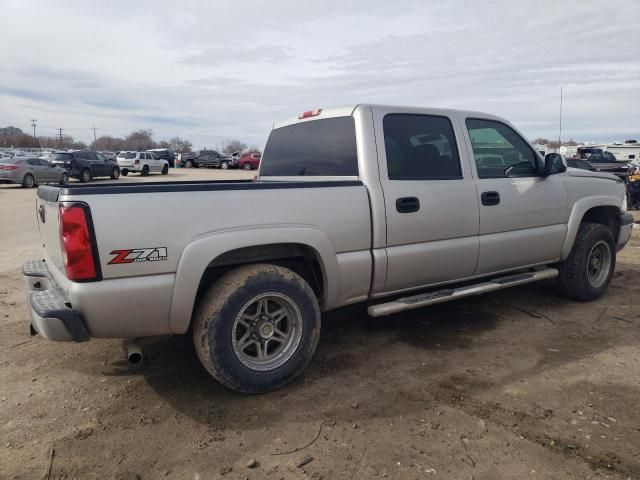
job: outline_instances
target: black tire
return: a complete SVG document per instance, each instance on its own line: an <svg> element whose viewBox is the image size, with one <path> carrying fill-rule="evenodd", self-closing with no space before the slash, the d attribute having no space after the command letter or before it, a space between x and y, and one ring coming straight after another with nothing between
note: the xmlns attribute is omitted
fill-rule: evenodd
<svg viewBox="0 0 640 480"><path fill-rule="evenodd" d="M143 176L148 176L149 174L149 169L148 165L144 165L142 169L141 174Z"/></svg>
<svg viewBox="0 0 640 480"><path fill-rule="evenodd" d="M32 174L26 174L23 178L22 183L23 184L21 184L23 188L32 188L36 186L35 179Z"/></svg>
<svg viewBox="0 0 640 480"><path fill-rule="evenodd" d="M295 379L305 368L313 356L319 339L320 329L320 313L316 296L306 281L291 270L279 266L264 264L254 264L240 267L227 273L208 289L196 308L193 321L193 331L195 348L200 360L209 373L222 384L233 390L245 393L261 393L278 389ZM259 295L282 295L295 306L297 314L296 320L300 328L297 343L289 350L285 361L271 369L259 370L252 368L242 361L234 348L234 327L237 323L241 312L247 312L246 307Z"/></svg>
<svg viewBox="0 0 640 480"><path fill-rule="evenodd" d="M162 171L162 175L167 175L169 171L169 167L166 163L163 167Z"/></svg>
<svg viewBox="0 0 640 480"><path fill-rule="evenodd" d="M184 162L184 168L193 168L194 166L194 162L192 160L188 160Z"/></svg>
<svg viewBox="0 0 640 480"><path fill-rule="evenodd" d="M566 260L559 265L558 287L562 295L575 300L586 301L598 299L604 294L610 282L615 269L616 256L615 243L611 230L602 224L586 223L580 225L571 253ZM602 259L605 264L596 281L592 278L593 274L589 271L596 259L592 256L596 248L607 252L608 259Z"/></svg>
<svg viewBox="0 0 640 480"><path fill-rule="evenodd" d="M91 173L89 169L83 169L81 173L79 178L80 182L85 183L86 183L90 182L92 178Z"/></svg>
<svg viewBox="0 0 640 480"><path fill-rule="evenodd" d="M242 167L243 170L252 170L252 166L250 162L247 162L243 164Z"/></svg>
<svg viewBox="0 0 640 480"><path fill-rule="evenodd" d="M127 176L129 172L127 169L123 169L122 171L121 169L121 175L123 176Z"/></svg>
<svg viewBox="0 0 640 480"><path fill-rule="evenodd" d="M117 181L120 175L120 171L118 167L114 167L112 170L110 177L110 178Z"/></svg>
<svg viewBox="0 0 640 480"><path fill-rule="evenodd" d="M220 168L225 170L229 169L229 162L225 161L222 161L220 164Z"/></svg>
<svg viewBox="0 0 640 480"><path fill-rule="evenodd" d="M60 180L60 184L63 185L67 185L69 182L69 174L65 172L66 173L63 173Z"/></svg>

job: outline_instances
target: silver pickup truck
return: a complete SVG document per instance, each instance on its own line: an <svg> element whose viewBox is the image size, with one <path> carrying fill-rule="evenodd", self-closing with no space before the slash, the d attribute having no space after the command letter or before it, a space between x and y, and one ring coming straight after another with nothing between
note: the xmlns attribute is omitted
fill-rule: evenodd
<svg viewBox="0 0 640 480"><path fill-rule="evenodd" d="M370 105L358 105L310 111L273 126L255 181L175 182L42 186L37 191L37 215L45 259L27 262L23 269L31 317L31 331L55 341L83 341L92 338L134 338L191 333L198 356L211 375L233 390L256 393L275 389L293 380L311 360L319 338L321 312L357 302L368 302L370 316L381 316L554 277L560 294L585 302L602 296L611 279L618 250L628 241L634 221L626 211L625 187L614 175L567 168L559 154L543 157L504 119L478 112ZM216 208L221 202L239 207L234 211Z"/></svg>

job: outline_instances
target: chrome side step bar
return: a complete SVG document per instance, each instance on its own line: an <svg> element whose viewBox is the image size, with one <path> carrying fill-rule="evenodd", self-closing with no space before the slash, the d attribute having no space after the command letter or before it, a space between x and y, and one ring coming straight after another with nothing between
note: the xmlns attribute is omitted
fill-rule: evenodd
<svg viewBox="0 0 640 480"><path fill-rule="evenodd" d="M385 316L404 311L420 308L426 306L450 301L470 296L491 292L518 285L554 278L559 274L558 269L544 267L530 272L516 273L488 280L481 283L455 288L439 290L402 298L386 303L368 306L368 314L373 317Z"/></svg>

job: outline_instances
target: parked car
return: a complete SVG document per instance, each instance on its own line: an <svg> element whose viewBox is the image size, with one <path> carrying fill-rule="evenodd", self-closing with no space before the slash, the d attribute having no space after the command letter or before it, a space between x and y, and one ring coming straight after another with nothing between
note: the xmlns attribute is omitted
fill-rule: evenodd
<svg viewBox="0 0 640 480"><path fill-rule="evenodd" d="M168 149L161 148L157 149L151 149L146 152L151 152L158 156L160 159L167 160L171 168L175 167L175 158L176 156L172 149Z"/></svg>
<svg viewBox="0 0 640 480"><path fill-rule="evenodd" d="M588 159L591 155L596 153L600 154L604 152L603 148L599 147L577 147L577 157L581 159Z"/></svg>
<svg viewBox="0 0 640 480"><path fill-rule="evenodd" d="M57 151L52 153L49 158L50 162L66 169L70 172L70 176L86 183L97 177L109 177L117 181L120 175L120 170L116 162L108 159L99 153L91 150L79 150L77 151Z"/></svg>
<svg viewBox="0 0 640 480"><path fill-rule="evenodd" d="M127 183L117 186L41 186L37 192L38 225L47 261L29 261L23 268L33 331L55 341L81 341L93 338L131 338L192 332L196 353L209 373L230 389L254 393L269 391L291 382L311 360L320 335L321 312L366 300L369 315L376 317L555 277L560 293L575 300L588 301L602 297L614 273L616 252L629 242L634 217L626 211L625 184L613 175L567 168L558 153L542 157L507 120L477 112L359 104L353 106L310 111L273 126L256 181ZM486 164L479 161L488 154L503 161ZM249 206L230 213L218 205ZM114 205L120 210L136 215L114 215Z"/></svg>
<svg viewBox="0 0 640 480"><path fill-rule="evenodd" d="M629 163L625 161L618 161L614 155L607 151L600 153L592 153L586 160L590 165L599 171L609 172L621 177L625 177L629 168Z"/></svg>
<svg viewBox="0 0 640 480"><path fill-rule="evenodd" d="M202 150L196 154L182 154L181 161L182 166L186 168L214 167L218 167L222 169L227 169L237 167L238 161L231 156L212 150Z"/></svg>
<svg viewBox="0 0 640 480"><path fill-rule="evenodd" d="M250 170L257 169L260 163L261 155L260 153L249 153L241 154L238 160L238 167L245 170Z"/></svg>
<svg viewBox="0 0 640 480"><path fill-rule="evenodd" d="M568 167L573 168L581 169L591 171L599 171L599 170L586 161L578 158L567 158L566 161Z"/></svg>
<svg viewBox="0 0 640 480"><path fill-rule="evenodd" d="M160 173L164 175L168 174L169 168L169 164L167 160L161 159L153 153L149 152L123 151L118 154L117 161L123 176L127 176L129 172L137 172L144 176L148 175L150 173Z"/></svg>
<svg viewBox="0 0 640 480"><path fill-rule="evenodd" d="M69 182L69 172L65 169L50 163L49 161L33 157L15 157L13 158L4 158L0 159L0 183L12 183L19 184L26 188L30 188L41 184L50 183L57 183L65 185Z"/></svg>

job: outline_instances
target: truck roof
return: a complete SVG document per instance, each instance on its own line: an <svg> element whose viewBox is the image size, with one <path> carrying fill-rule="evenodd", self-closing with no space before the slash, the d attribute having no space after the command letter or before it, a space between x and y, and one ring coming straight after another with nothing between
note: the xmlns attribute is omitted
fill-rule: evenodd
<svg viewBox="0 0 640 480"><path fill-rule="evenodd" d="M401 105L365 104L352 104L354 105L335 106L308 111L295 116L290 117L280 122L274 123L273 127L274 129L298 123L323 119L348 116L352 115L355 110L360 107L369 108L373 110L392 110L401 113L410 113L440 115L450 116L453 114L460 114L467 116L499 120L499 121L510 124L507 120L500 117L482 112L465 110Z"/></svg>

